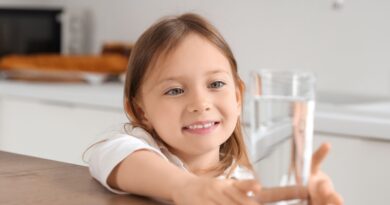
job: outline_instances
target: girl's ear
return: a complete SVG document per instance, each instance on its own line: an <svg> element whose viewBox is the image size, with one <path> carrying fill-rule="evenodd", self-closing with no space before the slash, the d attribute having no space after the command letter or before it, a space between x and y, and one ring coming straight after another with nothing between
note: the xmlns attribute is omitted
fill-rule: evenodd
<svg viewBox="0 0 390 205"><path fill-rule="evenodd" d="M144 106L142 102L136 99L133 99L134 106L136 110L137 114L141 119L140 118L141 122L142 123L148 127L151 127L150 120L149 122L148 117L144 110Z"/></svg>
<svg viewBox="0 0 390 205"><path fill-rule="evenodd" d="M240 79L239 81L236 88L236 96L237 104L239 112L239 114L241 114L243 99L242 100L243 96L243 93L245 88L244 84Z"/></svg>

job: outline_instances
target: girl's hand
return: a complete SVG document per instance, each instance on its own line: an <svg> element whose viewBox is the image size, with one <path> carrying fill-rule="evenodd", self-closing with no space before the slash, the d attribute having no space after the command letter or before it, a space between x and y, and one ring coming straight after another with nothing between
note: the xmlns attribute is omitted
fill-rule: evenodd
<svg viewBox="0 0 390 205"><path fill-rule="evenodd" d="M251 191L251 192L255 193L260 191L260 187L258 183L254 180L245 180L241 181L229 180L222 180L211 178L199 177L195 176L188 180L180 187L174 192L172 197L174 204L181 205L249 205L259 205L253 198L248 197L247 193Z"/></svg>
<svg viewBox="0 0 390 205"><path fill-rule="evenodd" d="M235 180L220 180L212 178L193 177L188 180L174 192L172 198L175 203L179 205L197 205L202 204L209 205L238 205L242 204L249 205L258 205L262 203L276 202L278 201L294 199L305 199L309 198L310 205L343 205L343 198L335 191L330 178L320 170L320 166L330 149L330 144L322 144L318 150L313 155L311 174L309 182L308 188L300 186L266 188L262 188L255 180L233 181ZM254 198L248 197L247 192L252 192L256 194Z"/></svg>
<svg viewBox="0 0 390 205"><path fill-rule="evenodd" d="M286 200L297 199L308 199L310 205L342 205L343 201L342 197L335 191L332 183L330 178L324 173L320 170L320 166L323 160L324 160L330 149L330 144L322 144L318 150L313 154L311 171L311 175L309 181L308 187L298 186L295 185L291 186L282 187L262 188L260 192L256 193L256 197L258 202L265 203L274 202Z"/></svg>
<svg viewBox="0 0 390 205"><path fill-rule="evenodd" d="M321 145L313 155L312 162L311 176L309 180L308 188L309 194L310 205L342 205L343 201L342 197L335 191L331 179L327 175L320 170L320 166L323 160L324 160L330 149L330 144L326 143Z"/></svg>

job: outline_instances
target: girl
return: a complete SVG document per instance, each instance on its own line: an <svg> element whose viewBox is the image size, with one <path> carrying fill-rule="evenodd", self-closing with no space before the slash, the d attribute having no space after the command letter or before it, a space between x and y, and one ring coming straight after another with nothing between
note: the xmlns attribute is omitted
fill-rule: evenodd
<svg viewBox="0 0 390 205"><path fill-rule="evenodd" d="M89 165L92 176L108 189L118 194L131 193L171 201L177 204L191 205L208 204L237 204L254 205L263 202L276 201L293 197L306 198L310 196L314 204L341 204L341 198L333 189L329 179L318 170L319 165L329 149L328 145L322 146L313 157L313 174L308 189L300 187L278 190L265 190L254 180L243 141L240 119L244 85L238 75L236 62L228 45L215 28L204 19L194 14L185 14L180 16L163 19L152 26L140 37L133 48L129 62L125 85L124 106L131 123L126 125L122 134L93 145Z"/></svg>

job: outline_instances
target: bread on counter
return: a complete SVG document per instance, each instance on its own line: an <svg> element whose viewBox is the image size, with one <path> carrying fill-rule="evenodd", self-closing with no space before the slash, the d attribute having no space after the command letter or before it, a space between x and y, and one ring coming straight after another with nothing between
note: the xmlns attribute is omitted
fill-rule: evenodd
<svg viewBox="0 0 390 205"><path fill-rule="evenodd" d="M0 59L0 69L8 79L31 81L70 82L86 81L92 83L98 83L104 81L109 76L118 76L124 73L127 68L128 56L110 53L100 55L64 55L50 54L28 55L8 55Z"/></svg>
<svg viewBox="0 0 390 205"><path fill-rule="evenodd" d="M67 55L45 54L40 54L38 55L11 55L3 57L0 61L0 68L3 70L19 70L52 71L79 71L96 73L113 74L118 75L125 72L127 64L128 58L122 55L113 54L95 55L97 56L89 55L82 56L78 55Z"/></svg>

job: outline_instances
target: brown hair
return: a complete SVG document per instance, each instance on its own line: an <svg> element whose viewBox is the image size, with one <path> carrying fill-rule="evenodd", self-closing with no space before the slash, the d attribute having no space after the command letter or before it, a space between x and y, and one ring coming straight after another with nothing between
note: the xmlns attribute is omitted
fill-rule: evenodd
<svg viewBox="0 0 390 205"><path fill-rule="evenodd" d="M188 35L192 33L196 34L206 39L217 47L228 60L231 66L236 85L240 91L241 99L243 101L244 85L238 74L236 61L230 48L224 39L213 25L197 14L188 13L180 16L164 18L153 25L140 36L131 52L125 84L124 97L124 107L127 115L132 125L141 127L152 133L157 137L153 130L152 130L142 123L142 117L136 102L140 88L146 75L160 56L165 55L178 46L179 43ZM242 133L240 119L239 119L232 134L227 141L222 144L220 148L220 164L212 169L218 173L224 172L227 168L232 166L227 175L228 177L236 166L240 164L250 168Z"/></svg>

